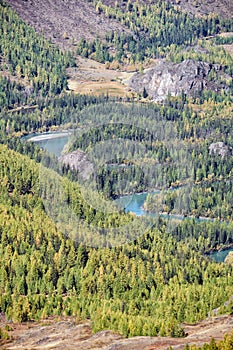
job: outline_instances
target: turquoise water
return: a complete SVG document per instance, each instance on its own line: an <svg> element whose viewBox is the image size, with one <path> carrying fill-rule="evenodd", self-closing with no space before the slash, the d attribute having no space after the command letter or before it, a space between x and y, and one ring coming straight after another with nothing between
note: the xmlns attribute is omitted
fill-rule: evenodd
<svg viewBox="0 0 233 350"><path fill-rule="evenodd" d="M157 191L138 193L133 194L125 195L115 200L118 203L119 207L123 208L126 212L131 212L137 215L138 216L146 216L155 217L159 214L155 213L152 213L144 210L143 207L144 204L148 195L151 194L159 194L160 192L158 189ZM161 217L168 219L184 220L186 218L182 215L176 214L160 214ZM194 218L195 221L200 222L205 221L209 221L209 220L213 221L215 219L203 218ZM172 189L175 190L177 189Z"/></svg>
<svg viewBox="0 0 233 350"><path fill-rule="evenodd" d="M150 214L143 209L143 205L147 197L148 193L145 192L143 193L128 195L123 196L117 199L116 200L116 201L120 207L125 209L125 212L131 212L137 215L138 216L142 216ZM150 216L155 216L155 214L151 213ZM149 192L152 194L157 193L155 192Z"/></svg>
<svg viewBox="0 0 233 350"><path fill-rule="evenodd" d="M67 137L62 137L46 140L36 141L38 145L42 148L47 150L47 151L56 155L56 156L60 156L63 150L65 145L67 144L69 140L69 136L65 136Z"/></svg>
<svg viewBox="0 0 233 350"><path fill-rule="evenodd" d="M230 251L233 251L233 248L228 248L230 249L223 250L216 252L214 252L210 254L211 258L212 258L217 262L223 262Z"/></svg>
<svg viewBox="0 0 233 350"><path fill-rule="evenodd" d="M49 152L55 154L56 156L60 156L65 146L68 142L71 136L71 132L64 132L64 136L60 131L56 133L52 132L48 133L29 135L23 138L29 140L34 140L41 148L45 149ZM143 206L148 194L150 193L152 194L159 193L159 191L154 191L152 192L145 192L136 194L126 195L121 197L116 200L120 208L124 208L126 212L131 212L138 216L146 216L155 217L158 215L155 213L149 213L144 210ZM217 262L223 262L228 253L233 250L233 248L229 249L211 253L210 256ZM170 215L162 214L161 216L165 218L183 220L185 217L178 215ZM194 218L198 222L210 220L207 218Z"/></svg>
<svg viewBox="0 0 233 350"><path fill-rule="evenodd" d="M71 132L58 132L56 133L52 132L48 133L38 134L29 135L23 138L24 139L32 141L37 143L37 145L51 153L57 156L60 156L64 148L64 147L68 142L71 136Z"/></svg>
<svg viewBox="0 0 233 350"><path fill-rule="evenodd" d="M150 193L142 193L138 194L130 195L123 196L117 199L116 201L120 207L124 208L126 212L130 212L134 213L138 216L144 216L146 215L151 217L155 217L158 215L155 213L150 213L146 212L143 208L143 205L145 201L147 196ZM228 249L208 254L211 258L217 262L223 262L230 251L233 251L233 247ZM173 215L161 214L160 216L166 219L172 219L183 220L186 218L185 217L178 215ZM200 222L204 222L209 220L211 219L205 218L194 218L195 221ZM160 192L158 191L156 192L150 192L151 194L158 193Z"/></svg>

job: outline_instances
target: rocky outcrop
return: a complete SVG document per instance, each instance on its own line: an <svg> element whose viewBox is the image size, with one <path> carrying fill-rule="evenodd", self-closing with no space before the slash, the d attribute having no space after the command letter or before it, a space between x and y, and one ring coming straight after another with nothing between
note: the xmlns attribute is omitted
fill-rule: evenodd
<svg viewBox="0 0 233 350"><path fill-rule="evenodd" d="M130 88L141 94L146 92L150 98L151 98L155 101L163 101L167 95L176 96L181 95L183 91L188 96L194 96L204 89L218 92L222 89L227 88L221 80L221 76L226 77L222 69L221 65L206 63L208 62L196 61L191 59L187 59L179 63L168 62L164 60L160 60L156 66L143 73L136 73L129 81ZM213 76L217 76L219 79L213 79Z"/></svg>
<svg viewBox="0 0 233 350"><path fill-rule="evenodd" d="M94 165L87 158L87 156L85 152L78 150L77 150L70 153L64 154L59 157L59 159L63 164L68 165L69 165L71 169L73 169L78 170L79 174L83 179L87 179L94 169Z"/></svg>
<svg viewBox="0 0 233 350"><path fill-rule="evenodd" d="M229 147L222 142L215 142L217 143L212 143L209 147L209 153L210 155L214 155L221 156L223 158L232 154L232 151L231 147Z"/></svg>

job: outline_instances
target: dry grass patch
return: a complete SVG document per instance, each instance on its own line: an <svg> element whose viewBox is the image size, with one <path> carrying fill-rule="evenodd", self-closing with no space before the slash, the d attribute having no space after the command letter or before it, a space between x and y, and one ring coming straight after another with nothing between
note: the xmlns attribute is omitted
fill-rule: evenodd
<svg viewBox="0 0 233 350"><path fill-rule="evenodd" d="M69 80L69 81L68 85L70 90L74 91L75 93L92 95L107 95L117 97L125 97L127 96L132 97L132 92L128 91L127 87L122 84L119 82L110 82L106 81L102 82L101 81L93 82L89 81L85 82L80 82L73 80Z"/></svg>
<svg viewBox="0 0 233 350"><path fill-rule="evenodd" d="M106 68L106 65L95 61L90 59L85 59L78 56L77 63L77 68L69 68L67 71L69 77L68 84L68 88L76 93L84 94L103 95L103 94L116 97L127 97L125 96L133 97L134 93L130 91L126 84L127 80L131 77L134 72L123 71L110 69Z"/></svg>

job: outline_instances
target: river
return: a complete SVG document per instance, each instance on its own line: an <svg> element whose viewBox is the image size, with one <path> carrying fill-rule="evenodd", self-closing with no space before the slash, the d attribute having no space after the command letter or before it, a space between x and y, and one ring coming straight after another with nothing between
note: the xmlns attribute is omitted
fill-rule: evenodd
<svg viewBox="0 0 233 350"><path fill-rule="evenodd" d="M120 207L125 209L125 212L131 212L137 215L138 216L144 216L150 214L143 209L143 205L147 197L148 193L146 192L142 193L141 193L126 195L118 198L116 201ZM153 214L154 213L151 213L151 217ZM155 192L150 192L153 193L157 193Z"/></svg>
<svg viewBox="0 0 233 350"><path fill-rule="evenodd" d="M28 135L23 138L29 141L37 142L37 143L41 148L45 149L49 152L55 154L56 156L60 156L65 146L68 142L72 134L72 131L63 131L61 132L51 132L40 134L36 134ZM123 196L115 200L120 207L125 209L125 212L131 212L138 216L145 216L145 215L156 218L157 214L148 212L143 209L143 205L145 201L148 194L150 193L152 194L159 193L159 191L152 192L137 193ZM228 253L233 250L233 248L228 249L215 252L211 253L210 256L217 262L223 262ZM165 218L183 220L185 217L178 215L173 215L161 214L161 216ZM199 222L208 220L208 218L195 218L195 220Z"/></svg>
<svg viewBox="0 0 233 350"><path fill-rule="evenodd" d="M65 146L68 142L72 134L72 131L62 131L58 132L50 132L38 134L32 134L24 137L22 138L31 141L36 142L41 148L45 149L49 152L55 154L56 156L60 156Z"/></svg>
<svg viewBox="0 0 233 350"><path fill-rule="evenodd" d="M228 248L230 249L227 249L219 251L214 252L210 254L211 258L213 259L217 262L223 262L228 254L229 252L233 251L233 248Z"/></svg>
<svg viewBox="0 0 233 350"><path fill-rule="evenodd" d="M130 195L126 195L121 197L116 200L120 206L120 207L124 208L126 212L131 212L137 215L138 216L143 216L147 215L151 217L153 217L157 216L157 214L148 212L143 209L143 205L146 199L148 194L150 193L152 194L159 193L159 191L156 192L142 193ZM230 251L233 251L233 248L213 252L209 254L210 257L217 262L223 262ZM160 214L160 216L165 218L181 220L186 219L182 216L173 214L175 215ZM206 221L210 219L206 218L194 218L195 221L200 222Z"/></svg>

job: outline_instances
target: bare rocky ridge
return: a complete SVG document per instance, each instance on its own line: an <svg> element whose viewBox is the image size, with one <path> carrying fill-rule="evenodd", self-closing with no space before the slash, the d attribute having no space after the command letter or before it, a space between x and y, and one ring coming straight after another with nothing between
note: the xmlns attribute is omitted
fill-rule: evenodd
<svg viewBox="0 0 233 350"><path fill-rule="evenodd" d="M97 13L92 3L85 0L33 0L6 0L19 15L24 20L35 28L38 33L43 32L46 37L51 39L53 43L59 44L62 49L70 48L82 38L89 40L96 38L97 36L104 37L107 32L116 31L126 31L128 30L115 20L106 18L104 15Z"/></svg>
<svg viewBox="0 0 233 350"><path fill-rule="evenodd" d="M212 317L193 325L184 324L183 326L187 335L185 338L159 337L145 337L141 336L126 339L114 332L107 330L92 334L89 322L78 324L71 318L67 318L60 321L52 320L46 320L40 324L33 323L17 325L18 324L11 324L14 330L12 335L14 339L10 342L2 346L2 349L15 350L20 350L31 349L38 350L42 349L55 350L60 350L64 349L69 350L77 349L82 350L152 350L166 350L172 345L173 350L183 350L186 344L195 344L199 346L210 341L213 336L218 341L223 339L225 333L231 333L233 325L233 316L220 316L218 317Z"/></svg>
<svg viewBox="0 0 233 350"><path fill-rule="evenodd" d="M208 62L195 61L191 59L187 59L177 64L171 62L167 62L164 60L160 60L156 66L148 70L144 73L136 73L129 81L129 87L142 95L144 88L149 96L151 98L155 101L163 101L167 95L176 96L181 95L183 91L188 96L195 96L200 91L205 89L217 92L224 88L228 88L224 84L210 78L209 74L212 73L220 78L223 74L221 65L206 63Z"/></svg>
<svg viewBox="0 0 233 350"><path fill-rule="evenodd" d="M233 265L233 251L232 251L230 252L229 252L224 261L226 263L230 265ZM232 298L233 300L233 295Z"/></svg>

